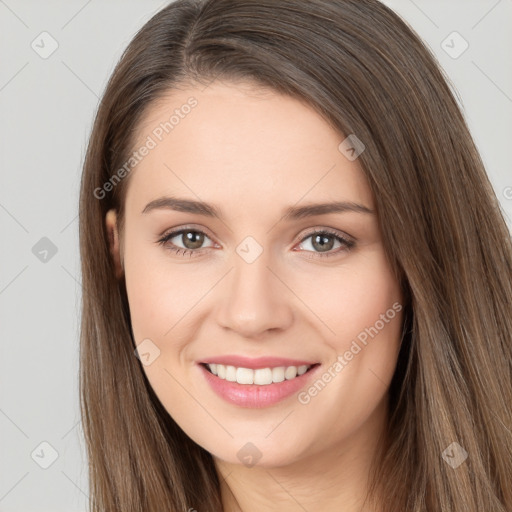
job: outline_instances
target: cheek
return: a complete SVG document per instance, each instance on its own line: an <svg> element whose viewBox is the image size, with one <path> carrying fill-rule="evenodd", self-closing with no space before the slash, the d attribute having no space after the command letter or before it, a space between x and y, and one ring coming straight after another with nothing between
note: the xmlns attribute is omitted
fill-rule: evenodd
<svg viewBox="0 0 512 512"><path fill-rule="evenodd" d="M325 344L329 345L331 357L324 370L310 388L304 390L299 400L312 416L324 414L325 409L331 411L325 418L332 436L347 436L356 431L376 409L386 393L394 373L401 339L403 316L402 293L382 251L375 251L360 259L357 264L338 273L333 273L331 280L322 287L317 284L318 295L311 307L322 313L322 319L334 333L325 337Z"/></svg>
<svg viewBox="0 0 512 512"><path fill-rule="evenodd" d="M186 313L186 306L189 301L184 299L185 295L190 295L190 290L186 285L183 268L177 264L171 273L172 267L166 259L162 249L155 250L154 244L134 235L126 237L124 262L126 284L132 327L136 343L147 338L158 340L170 337L173 327Z"/></svg>
<svg viewBox="0 0 512 512"><path fill-rule="evenodd" d="M325 333L323 352L328 354L329 360L325 362L325 370L313 387L303 393L301 403L308 404L312 411L318 407L318 415L326 408L332 411L331 419L337 418L332 431L347 427L346 418L340 417L348 410L352 411L354 422L352 426L365 419L377 405L385 393L394 373L401 339L403 316L402 293L382 250L377 249L366 253L349 265L340 266L338 270L330 268L314 275L298 292L310 309L316 313L321 320L315 320L316 327ZM343 404L342 411L339 404Z"/></svg>
<svg viewBox="0 0 512 512"><path fill-rule="evenodd" d="M345 340L337 346L340 351L349 349L345 342L349 340L358 340L363 344L370 338L378 334L387 337L392 337L396 330L396 326L400 327L400 318L397 319L397 314L402 308L400 291L385 265L375 265L372 271L367 268L343 279L343 293L332 293L331 297L335 296L337 300L335 305L331 299L330 313L339 340Z"/></svg>
<svg viewBox="0 0 512 512"><path fill-rule="evenodd" d="M393 338L399 335L401 324L402 295L397 281L393 274L380 247L351 259L348 263L337 267L319 267L310 273L302 272L299 279L294 284L294 290L310 310L315 314L314 321L328 343L339 354L349 350L352 340L358 339L362 343L376 334L375 328L384 337Z"/></svg>
<svg viewBox="0 0 512 512"><path fill-rule="evenodd" d="M178 382L183 382L179 359L187 345L184 329L188 319L187 312L199 298L194 300L193 288L187 288L187 273L178 264L173 267L160 256L145 240L138 241L126 238L125 275L132 330L136 344L144 348L142 354L150 353L150 362L143 365L143 369L153 389L170 414L177 417L187 417L190 406L190 396L184 392Z"/></svg>

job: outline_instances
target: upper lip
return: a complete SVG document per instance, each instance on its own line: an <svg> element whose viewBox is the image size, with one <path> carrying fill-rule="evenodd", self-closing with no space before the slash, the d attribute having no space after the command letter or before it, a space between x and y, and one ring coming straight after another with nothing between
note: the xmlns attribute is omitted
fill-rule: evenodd
<svg viewBox="0 0 512 512"><path fill-rule="evenodd" d="M202 364L219 364L245 368L252 369L258 369L272 367L278 367L301 366L306 365L311 366L318 363L309 361L284 358L267 356L255 358L233 355L220 356L207 358L199 362Z"/></svg>

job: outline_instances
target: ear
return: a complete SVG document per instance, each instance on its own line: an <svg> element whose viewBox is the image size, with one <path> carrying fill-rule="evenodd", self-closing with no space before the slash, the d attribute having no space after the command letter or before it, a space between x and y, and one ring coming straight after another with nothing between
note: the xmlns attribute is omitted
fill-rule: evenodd
<svg viewBox="0 0 512 512"><path fill-rule="evenodd" d="M112 209L107 212L105 220L109 243L109 247L115 268L115 274L118 279L122 277L124 273L120 251L120 246L118 229L117 222L117 213L115 209Z"/></svg>

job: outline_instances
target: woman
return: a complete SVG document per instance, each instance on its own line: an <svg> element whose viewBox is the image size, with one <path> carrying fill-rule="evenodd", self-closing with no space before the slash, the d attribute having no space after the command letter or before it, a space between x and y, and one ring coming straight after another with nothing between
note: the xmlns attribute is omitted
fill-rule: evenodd
<svg viewBox="0 0 512 512"><path fill-rule="evenodd" d="M512 251L510 235L468 128L439 66L415 33L393 12L375 0L239 0L177 0L155 15L133 39L111 77L99 108L87 152L81 186L80 237L84 289L81 338L81 405L90 466L91 510L127 511L180 510L215 511L291 510L504 512L512 510L512 376Z"/></svg>

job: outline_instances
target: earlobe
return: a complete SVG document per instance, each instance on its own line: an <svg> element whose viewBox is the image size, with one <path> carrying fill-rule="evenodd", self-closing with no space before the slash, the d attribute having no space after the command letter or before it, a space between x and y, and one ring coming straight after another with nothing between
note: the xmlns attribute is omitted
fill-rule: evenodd
<svg viewBox="0 0 512 512"><path fill-rule="evenodd" d="M116 278L121 278L124 272L121 261L120 246L118 229L117 222L117 213L115 209L110 209L106 215L105 220L109 243L109 247L112 258L114 263L115 269Z"/></svg>

